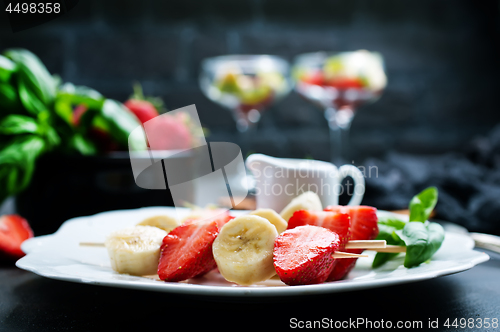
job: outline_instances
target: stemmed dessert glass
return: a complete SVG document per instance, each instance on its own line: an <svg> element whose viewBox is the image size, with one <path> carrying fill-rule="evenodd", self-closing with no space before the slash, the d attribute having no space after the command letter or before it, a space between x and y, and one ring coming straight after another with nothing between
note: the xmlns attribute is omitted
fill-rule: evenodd
<svg viewBox="0 0 500 332"><path fill-rule="evenodd" d="M201 64L201 70L199 81L201 89L208 98L231 111L236 122L237 128L242 138L246 138L249 132L260 121L261 113L290 92L291 86L289 75L289 63L281 57L270 55L225 55L204 59Z"/></svg>
<svg viewBox="0 0 500 332"><path fill-rule="evenodd" d="M358 106L364 103L376 101L382 93L387 83L387 79L384 69L383 57L378 53L360 50L348 52L323 52L307 53L299 55L295 58L292 71L292 75L295 82L295 90L302 96L324 110L324 114L329 126L331 153L331 161L336 164L347 160L348 150L348 136L353 118Z"/></svg>

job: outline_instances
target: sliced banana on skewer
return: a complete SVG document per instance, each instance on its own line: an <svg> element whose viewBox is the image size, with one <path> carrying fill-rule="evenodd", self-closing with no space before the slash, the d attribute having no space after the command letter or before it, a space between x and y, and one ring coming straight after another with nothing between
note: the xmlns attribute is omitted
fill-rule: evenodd
<svg viewBox="0 0 500 332"><path fill-rule="evenodd" d="M304 210L319 211L323 210L322 204L320 199L318 195L314 192L308 191L296 197L282 210L280 214L283 219L288 222L293 213L300 210Z"/></svg>
<svg viewBox="0 0 500 332"><path fill-rule="evenodd" d="M266 219L274 225L279 233L281 233L287 229L287 221L286 221L275 211L271 209L258 209L249 213L249 215L256 215L262 217Z"/></svg>
<svg viewBox="0 0 500 332"><path fill-rule="evenodd" d="M265 218L255 215L243 215L231 220L222 227L219 234L215 240L212 247L214 257L221 275L227 280L242 285L248 285L269 279L276 273L273 264L273 253L274 241L278 234L275 226Z"/></svg>
<svg viewBox="0 0 500 332"><path fill-rule="evenodd" d="M169 233L156 227L148 226L136 226L113 232L106 239L105 243L113 270L119 273L124 273L138 276L156 274L160 255L160 248L163 238Z"/></svg>
<svg viewBox="0 0 500 332"><path fill-rule="evenodd" d="M156 216L150 217L137 224L139 226L151 226L159 228L166 231L167 232L169 232L181 224L176 218L170 216L164 215L160 215Z"/></svg>

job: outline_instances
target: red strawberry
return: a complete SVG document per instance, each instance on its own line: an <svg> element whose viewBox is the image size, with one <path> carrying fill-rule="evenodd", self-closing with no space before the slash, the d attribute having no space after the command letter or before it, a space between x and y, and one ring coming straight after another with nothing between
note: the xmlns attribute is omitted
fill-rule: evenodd
<svg viewBox="0 0 500 332"><path fill-rule="evenodd" d="M350 236L350 218L348 214L329 211L317 211L301 210L295 212L289 220L287 229L291 229L297 227L297 226L310 225L318 226L326 228L336 233L340 239L339 249L342 251Z"/></svg>
<svg viewBox="0 0 500 332"><path fill-rule="evenodd" d="M0 255L8 259L18 259L24 256L25 254L21 249L21 245L23 241L32 237L33 237L33 232L26 219L23 218L18 215L5 215L0 217Z"/></svg>
<svg viewBox="0 0 500 332"><path fill-rule="evenodd" d="M212 253L212 244L218 234L219 229L216 221L209 222L189 223L178 226L164 237L161 247L161 254L158 269L158 274L161 280L168 281L179 281L184 280L205 274L217 266Z"/></svg>
<svg viewBox="0 0 500 332"><path fill-rule="evenodd" d="M339 238L337 234L325 228L311 225L305 225L286 230L275 239L273 255L274 266L278 275L282 281L288 285L301 285L321 283L325 281L332 271L334 259L332 256L339 247Z"/></svg>
<svg viewBox="0 0 500 332"><path fill-rule="evenodd" d="M338 89L348 89L350 88L355 89L359 89L363 87L363 83L359 78L337 77L338 78L333 78L327 82L327 85L330 86L334 87Z"/></svg>
<svg viewBox="0 0 500 332"><path fill-rule="evenodd" d="M155 119L144 124L145 129L149 145L153 150L164 150L185 149L189 149L192 145L193 139L189 128L181 114L172 115L168 114L163 114L155 118Z"/></svg>
<svg viewBox="0 0 500 332"><path fill-rule="evenodd" d="M88 110L88 108L85 104L81 104L74 108L72 122L75 126L77 126L79 125L81 116Z"/></svg>
<svg viewBox="0 0 500 332"><path fill-rule="evenodd" d="M158 116L158 112L154 105L150 102L145 100L129 99L124 104L139 120L142 124Z"/></svg>
<svg viewBox="0 0 500 332"><path fill-rule="evenodd" d="M367 206L329 206L324 210L347 213L351 216L351 235L350 240L372 240L376 238L378 234L378 219L376 213L376 208ZM328 281L339 280L346 276L354 267L357 260L356 258L344 259L336 260L335 265L332 272L328 278ZM353 249L344 251L359 254L364 250L361 249Z"/></svg>
<svg viewBox="0 0 500 332"><path fill-rule="evenodd" d="M319 71L311 71L304 74L300 79L302 82L313 85L317 85L321 86L324 85L324 75L322 71L318 70Z"/></svg>

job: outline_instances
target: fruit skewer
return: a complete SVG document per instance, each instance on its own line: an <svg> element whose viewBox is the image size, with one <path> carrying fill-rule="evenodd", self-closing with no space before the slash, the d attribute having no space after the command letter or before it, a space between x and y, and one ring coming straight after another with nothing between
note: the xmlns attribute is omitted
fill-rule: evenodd
<svg viewBox="0 0 500 332"><path fill-rule="evenodd" d="M336 259L347 258L353 258L368 257L368 255L359 254L355 254L343 252L337 252L331 256ZM79 244L80 246L95 247L105 247L105 243L87 242L80 242ZM356 246L356 248L358 248L359 249L360 248Z"/></svg>
<svg viewBox="0 0 500 332"><path fill-rule="evenodd" d="M357 249L374 250L380 252L404 252L406 247L398 246L387 246L385 240L354 240L347 242L345 249ZM95 247L105 247L105 243L95 242L80 242L79 244L80 246ZM338 252L335 254L339 254L337 258L347 258L360 257L364 257L367 255L357 255L348 253Z"/></svg>

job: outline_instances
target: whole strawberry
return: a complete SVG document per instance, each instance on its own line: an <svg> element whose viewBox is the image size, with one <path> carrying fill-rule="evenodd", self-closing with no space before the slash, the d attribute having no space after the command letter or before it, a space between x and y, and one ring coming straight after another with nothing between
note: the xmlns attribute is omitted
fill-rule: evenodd
<svg viewBox="0 0 500 332"><path fill-rule="evenodd" d="M162 100L158 98L145 97L143 93L142 88L140 84L136 83L134 86L134 93L130 97L124 104L139 120L142 124L154 118L159 115L158 110L162 108L163 104Z"/></svg>
<svg viewBox="0 0 500 332"><path fill-rule="evenodd" d="M142 124L158 116L158 112L151 102L145 100L129 99L124 104L139 120Z"/></svg>
<svg viewBox="0 0 500 332"><path fill-rule="evenodd" d="M20 216L12 214L13 215L4 215L0 217L0 258L4 258L10 260L16 260L24 256L25 254L21 249L21 243L33 236L33 232L30 226L26 220Z"/></svg>
<svg viewBox="0 0 500 332"><path fill-rule="evenodd" d="M143 125L145 129L150 148L154 150L164 150L187 149L191 148L193 141L193 137L189 127L179 114L173 115L166 113L155 118L154 120Z"/></svg>

